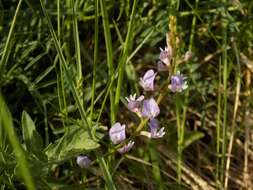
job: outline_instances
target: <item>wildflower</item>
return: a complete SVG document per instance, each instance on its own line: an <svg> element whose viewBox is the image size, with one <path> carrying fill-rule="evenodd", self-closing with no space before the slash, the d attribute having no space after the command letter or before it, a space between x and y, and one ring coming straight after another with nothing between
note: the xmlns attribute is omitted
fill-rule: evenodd
<svg viewBox="0 0 253 190"><path fill-rule="evenodd" d="M144 74L143 78L140 78L140 82L139 83L143 88L146 91L153 91L154 89L154 81L156 74L151 68L150 70L149 70Z"/></svg>
<svg viewBox="0 0 253 190"><path fill-rule="evenodd" d="M164 127L159 129L159 125L157 120L155 119L151 119L149 123L148 123L150 130L150 132L146 131L141 131L140 134L149 138L155 138L153 139L162 138L165 134Z"/></svg>
<svg viewBox="0 0 253 190"><path fill-rule="evenodd" d="M157 63L157 67L158 71L167 71L168 69L166 65L161 61L158 61Z"/></svg>
<svg viewBox="0 0 253 190"><path fill-rule="evenodd" d="M125 129L125 125L122 125L118 122L116 123L110 128L109 133L110 138L113 143L113 144L117 144L120 143L125 140L126 136Z"/></svg>
<svg viewBox="0 0 253 190"><path fill-rule="evenodd" d="M152 119L156 117L160 112L160 110L156 102L152 97L151 99L145 100L143 101L142 114L143 117L148 117L146 118Z"/></svg>
<svg viewBox="0 0 253 190"><path fill-rule="evenodd" d="M121 125L121 124L117 122L117 123L114 124L110 129L109 134L110 138L113 143L114 144L118 144L122 142L126 139L125 129L125 125ZM131 141L127 144L126 144L122 147L118 149L118 152L121 154L123 154L127 152L133 147L134 143L134 141Z"/></svg>
<svg viewBox="0 0 253 190"><path fill-rule="evenodd" d="M151 119L149 123L148 124L150 128L151 136L151 138L162 138L165 134L164 127L162 127L159 131L158 128L159 130L159 125L157 120L155 119Z"/></svg>
<svg viewBox="0 0 253 190"><path fill-rule="evenodd" d="M172 92L182 92L182 90L185 90L188 86L186 81L183 80L187 79L181 74L179 73L175 75L172 75L171 80L171 85L169 85L169 89L170 88Z"/></svg>
<svg viewBox="0 0 253 190"><path fill-rule="evenodd" d="M141 106L143 99L144 101L144 96L142 95L136 99L136 94L132 95L131 94L129 98L126 97L127 102L128 100L128 104L127 106L129 110L138 114L140 114L141 110Z"/></svg>
<svg viewBox="0 0 253 190"><path fill-rule="evenodd" d="M134 143L134 141L129 141L129 143L118 149L118 152L121 154L123 154L127 152L133 147Z"/></svg>
<svg viewBox="0 0 253 190"><path fill-rule="evenodd" d="M169 66L172 58L172 48L169 44L169 46L165 47L164 51L161 47L160 49L161 51L159 57L159 58L162 62L168 66Z"/></svg>
<svg viewBox="0 0 253 190"><path fill-rule="evenodd" d="M91 164L91 160L86 156L77 156L77 157L76 161L78 165L82 168L88 168Z"/></svg>

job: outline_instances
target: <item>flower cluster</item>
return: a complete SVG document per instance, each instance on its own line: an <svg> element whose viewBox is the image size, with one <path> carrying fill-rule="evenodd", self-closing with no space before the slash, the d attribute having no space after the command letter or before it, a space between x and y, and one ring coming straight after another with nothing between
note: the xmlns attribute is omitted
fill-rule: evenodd
<svg viewBox="0 0 253 190"><path fill-rule="evenodd" d="M132 112L138 115L141 120L146 119L148 120L149 131L140 131L140 134L153 139L161 138L165 135L165 131L164 127L160 128L157 118L160 112L160 109L156 101L153 96L149 96L147 99L143 94L138 97L134 94L126 97L127 105L128 109ZM126 138L126 125L117 122L109 129L109 136L111 141L113 145L119 145L120 148L117 148L117 151L121 154L128 152L133 147L135 142L133 140L127 141ZM157 70L171 72L173 67L174 59L174 50L167 40L167 45L164 49L160 48L159 60L157 63ZM168 75L170 76L168 88L170 90L174 93L181 92L188 87L185 77L179 72L175 74ZM155 91L155 86L154 84L157 73L153 69L149 69L140 79L139 83L140 85L146 93L145 94ZM77 164L81 167L86 168L90 163L90 159L86 156L78 156L77 159ZM185 62L189 60L192 56L192 52L189 51L182 57L181 62Z"/></svg>
<svg viewBox="0 0 253 190"><path fill-rule="evenodd" d="M150 133L149 137L152 138L160 138L164 136L165 135L164 128L163 128L159 130L158 131L159 127L157 120L154 118L159 115L160 111L158 105L154 99L155 98L145 99L144 100L144 96L141 96L136 99L136 94L132 95L129 96L131 97L127 98L126 98L128 102L128 109L133 112L137 114L139 117L146 118L150 119L150 120L149 124L151 133ZM126 125L124 124L121 125L118 121L110 128L109 133L110 138L113 144L116 145L122 143L126 140ZM122 147L118 149L118 152L122 154L127 152L133 147L134 143L134 141L129 141L126 145L126 142Z"/></svg>
<svg viewBox="0 0 253 190"><path fill-rule="evenodd" d="M149 131L141 131L141 134L153 139L162 138L165 134L164 127L160 128L158 121L156 118L159 115L160 111L159 107L156 101L153 97L146 98L142 95L138 97L134 94L126 98L127 102L127 106L130 111L135 113L141 118L147 118L148 120ZM110 128L109 133L110 138L113 144L115 145L123 143L123 146L117 151L122 154L129 151L134 145L134 141L130 141L126 144L124 141L126 140L126 124L121 124L117 122ZM159 56L158 67L158 71L169 71L173 57L173 50L169 43L164 49L160 48L161 51ZM155 91L155 86L154 84L157 73L153 69L149 69L140 79L139 83L141 87L142 87L144 91L149 92ZM185 80L186 78L182 74L178 73L171 76L170 83L168 87L172 92L181 92L187 88L187 84ZM188 53L184 56L184 60L189 59L191 53Z"/></svg>

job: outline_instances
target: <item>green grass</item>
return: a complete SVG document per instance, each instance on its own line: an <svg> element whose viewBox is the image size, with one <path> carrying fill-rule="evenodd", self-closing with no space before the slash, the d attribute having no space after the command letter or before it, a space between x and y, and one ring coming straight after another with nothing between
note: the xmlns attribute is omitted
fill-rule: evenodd
<svg viewBox="0 0 253 190"><path fill-rule="evenodd" d="M155 1L98 0L90 1L81 0L51 1L40 0L40 3L27 0L14 2L10 1L0 1L0 122L0 189L7 189L164 189L252 189L252 176L250 172L252 151L251 141L252 125L252 80L253 2L249 0L225 1L211 0ZM128 110L125 98L134 93L157 99L161 112L157 118L161 127L165 127L166 135L160 139L150 139L140 134L149 130L147 119L141 118ZM123 156L116 151L122 144L114 146L110 141L108 130L116 121L127 125L127 141L134 140L135 144L132 150ZM169 72L157 72L157 66L160 50L166 46L166 35L169 35L174 52ZM180 93L172 93L168 88L171 75L179 71L187 78L189 88ZM139 83L139 79L149 69L153 69L157 73L154 92L144 92ZM76 157L81 154L88 156L92 161L90 168L82 169L76 163ZM183 61L183 57L188 50L193 51L193 57L187 61Z"/></svg>

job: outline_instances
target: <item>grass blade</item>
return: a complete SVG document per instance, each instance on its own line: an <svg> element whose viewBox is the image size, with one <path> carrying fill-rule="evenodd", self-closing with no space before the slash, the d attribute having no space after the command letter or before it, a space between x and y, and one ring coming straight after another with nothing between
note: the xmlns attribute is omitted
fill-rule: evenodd
<svg viewBox="0 0 253 190"><path fill-rule="evenodd" d="M101 11L103 19L104 35L105 36L106 48L107 57L108 71L109 76L112 76L114 70L113 67L113 57L112 43L110 30L109 23L108 15L105 2L104 0L100 0ZM114 87L113 82L110 89L110 114L111 124L114 124L115 122L116 117L115 114L114 97L114 93L113 91Z"/></svg>
<svg viewBox="0 0 253 190"><path fill-rule="evenodd" d="M135 0L133 4L132 12L130 18L130 20L127 33L126 39L124 45L123 53L121 58L120 61L121 62L122 62L121 66L119 69L119 73L117 85L116 91L115 102L115 109L117 113L120 98L121 90L123 79L124 74L125 70L125 65L127 61L127 59L131 45L133 34L133 29L134 19L136 11L137 5L137 0Z"/></svg>
<svg viewBox="0 0 253 190"><path fill-rule="evenodd" d="M14 29L14 27L16 23L17 16L19 12L22 2L22 0L20 0L17 6L14 17L12 21L10 29L8 34L7 41L6 41L2 56L1 60L0 61L0 75L1 77L4 72L5 68L5 67L7 63L8 59L8 55L10 50L11 44L11 39L13 35Z"/></svg>
<svg viewBox="0 0 253 190"><path fill-rule="evenodd" d="M29 170L28 164L26 159L25 154L17 137L16 133L15 133L13 124L11 114L8 109L7 105L5 103L3 98L1 94L0 95L0 108L1 106L0 113L0 121L5 130L7 134L7 136L16 156L19 170L21 175L28 190L35 190L35 186L33 181L32 176Z"/></svg>
<svg viewBox="0 0 253 190"><path fill-rule="evenodd" d="M91 132L91 126L90 126L86 116L86 113L81 103L80 97L79 97L73 81L69 72L67 64L62 52L58 41L51 22L48 14L42 2L42 0L40 0L40 5L41 3L42 10L47 20L48 26L55 45L56 49L65 71L67 79L69 83L71 90L72 93L76 103L77 103L80 114L83 122L84 122L84 126L87 126L87 128L89 135L92 138L90 139L95 139L95 138ZM100 166L103 172L107 186L108 188L113 190L116 189L112 180L112 178L109 172L108 173L108 168L104 159L102 155L97 152L95 152L96 155Z"/></svg>

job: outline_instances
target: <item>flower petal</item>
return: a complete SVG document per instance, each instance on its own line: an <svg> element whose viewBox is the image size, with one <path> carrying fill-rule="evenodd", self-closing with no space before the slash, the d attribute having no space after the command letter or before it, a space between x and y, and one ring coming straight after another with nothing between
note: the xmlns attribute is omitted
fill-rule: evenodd
<svg viewBox="0 0 253 190"><path fill-rule="evenodd" d="M122 147L123 148L118 149L118 152L121 154L123 154L127 152L133 147L134 143L134 141L128 141L130 142Z"/></svg>
<svg viewBox="0 0 253 190"><path fill-rule="evenodd" d="M153 91L154 89L154 81L156 74L151 68L150 70L149 70L144 74L143 78L140 78L140 82L139 83L143 88L146 91Z"/></svg>
<svg viewBox="0 0 253 190"><path fill-rule="evenodd" d="M116 123L110 128L109 133L110 138L113 143L113 144L117 144L120 143L126 139L125 129L125 125L122 125L118 122Z"/></svg>
<svg viewBox="0 0 253 190"><path fill-rule="evenodd" d="M76 161L78 165L82 168L88 168L90 166L91 162L91 160L86 156L77 156L77 157Z"/></svg>
<svg viewBox="0 0 253 190"><path fill-rule="evenodd" d="M159 116L160 110L157 103L156 102L152 97L151 99L145 100L143 101L142 114L143 117L147 117L147 118L151 119L155 118L158 114Z"/></svg>

